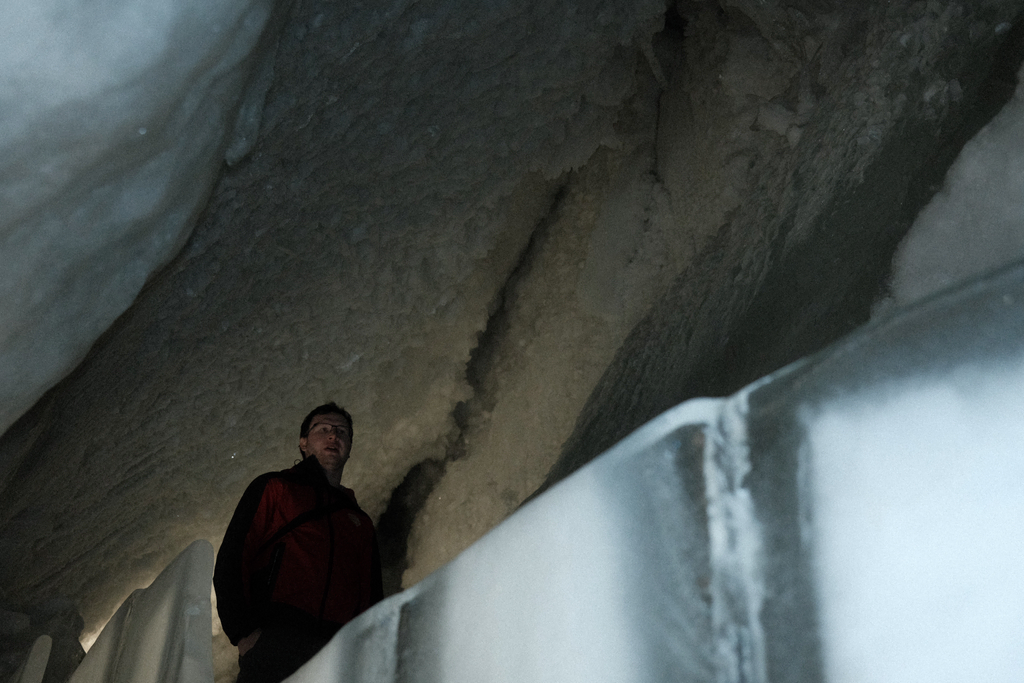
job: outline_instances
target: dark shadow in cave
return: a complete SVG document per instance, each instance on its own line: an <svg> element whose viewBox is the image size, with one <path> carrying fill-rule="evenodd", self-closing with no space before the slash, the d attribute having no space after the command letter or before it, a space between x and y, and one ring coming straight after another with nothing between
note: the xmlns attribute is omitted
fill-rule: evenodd
<svg viewBox="0 0 1024 683"><path fill-rule="evenodd" d="M386 509L378 521L377 529L381 555L384 593L387 597L402 590L402 577L408 565L408 539L416 516L424 506L430 493L443 476L448 462L458 460L466 455L465 434L475 414L494 409L494 393L487 381L493 381L491 371L503 339L509 329L509 315L517 294L518 285L530 271L550 232L550 226L559 212L566 193L564 183L554 194L547 214L538 222L490 308L490 315L484 330L478 334L478 344L472 351L466 369L466 379L474 393L470 400L458 402L452 413L456 427L450 435L444 459L426 459L411 468L402 482L393 492Z"/></svg>
<svg viewBox="0 0 1024 683"><path fill-rule="evenodd" d="M393 492L386 510L381 516L377 525L377 531L381 557L384 593L385 597L400 592L402 588L402 577L407 565L407 549L408 537L416 515L425 503L430 493L445 472L445 462L434 459L428 459L419 463L409 470L402 482Z"/></svg>
<svg viewBox="0 0 1024 683"><path fill-rule="evenodd" d="M906 120L867 170L861 183L836 197L807 236L784 253L785 228L773 243L760 285L754 291L736 284L737 264L743 263L743 236L752 234L753 226L726 222L692 266L674 282L630 334L596 386L546 480L531 499L599 455L647 421L675 405L697 396L728 396L753 381L835 341L869 320L872 306L886 287L893 254L918 212L939 188L948 169L965 143L997 113L1014 94L1017 70L1024 56L1024 31L1019 14L998 48L958 65L961 74L987 74L964 87L964 104L941 121Z"/></svg>
<svg viewBox="0 0 1024 683"><path fill-rule="evenodd" d="M964 145L1004 107L1016 89L1016 73L1024 58L1024 25L1018 17L993 59L990 72L962 112L959 125L943 137L921 127L905 129L865 175L864 181L849 198L833 207L829 216L818 224L816 232L768 267L768 274L746 314L733 331L725 348L693 395L727 395L764 376L843 337L870 319L872 305L887 293L893 255L920 211L942 186L945 175ZM782 235L771 253L783 254ZM935 150L922 156L921 150Z"/></svg>

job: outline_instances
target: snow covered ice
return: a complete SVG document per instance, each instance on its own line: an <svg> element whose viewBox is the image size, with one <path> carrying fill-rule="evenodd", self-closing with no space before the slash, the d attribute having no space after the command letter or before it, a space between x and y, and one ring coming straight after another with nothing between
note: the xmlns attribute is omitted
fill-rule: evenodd
<svg viewBox="0 0 1024 683"><path fill-rule="evenodd" d="M87 2L0 0L0 203L0 251L5 265L0 274L0 427L1 432L79 362L92 343L132 302L149 275L179 251L208 195L232 135L250 141L259 116L234 119L254 62L253 53L273 6L269 0L198 1L120 0L100 5ZM261 92L250 92L250 98L262 107Z"/></svg>

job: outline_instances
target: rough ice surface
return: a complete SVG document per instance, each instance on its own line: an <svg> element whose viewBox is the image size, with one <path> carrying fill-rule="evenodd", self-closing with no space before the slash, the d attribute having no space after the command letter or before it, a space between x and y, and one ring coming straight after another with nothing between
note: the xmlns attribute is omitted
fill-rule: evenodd
<svg viewBox="0 0 1024 683"><path fill-rule="evenodd" d="M498 294L553 200L563 175L584 162L603 143L618 145L615 124L622 106L643 84L645 117L653 122L654 82L648 65L637 60L634 41L649 41L664 12L663 1L590 0L585 7L444 1L409 3L300 3L282 38L260 149L225 175L198 231L173 267L151 283L112 339L115 354L96 353L81 373L87 387L77 391L102 418L77 409L50 425L78 433L77 420L108 425L85 440L51 435L37 441L68 446L62 458L89 472L108 456L120 461L96 487L77 477L60 481L55 499L77 500L78 515L42 512L35 491L50 486L34 478L48 468L22 450L40 435L6 442L3 464L20 477L4 480L4 553L64 524L61 520L92 518L104 539L48 534L46 555L85 558L97 576L67 571L65 593L80 596L92 582L111 583L100 604L82 605L90 631L170 557L168 549L199 536L217 543L244 484L263 471L285 468L296 458L296 427L313 404L336 399L353 411L357 426L354 456L345 476L375 519L410 468L427 458L444 459L456 405L472 395L465 368ZM532 492L558 447L557 430L571 428L571 411L544 410L544 403L585 402L588 383L601 375L601 357L586 357L594 339L607 359L617 346L595 314L558 322L580 262L577 247L588 235L570 219L562 227L570 249L560 252L545 282L557 285L531 284L529 292L546 294L538 316L530 306L509 345L520 352L507 366L544 366L517 389L495 442L504 443L524 413L561 415L528 446L536 455L526 464L507 457L492 496L474 496L487 511L472 529L447 547L430 569L442 564L496 523ZM540 374L557 369L565 387L534 395ZM586 189L586 207L600 203L602 177ZM586 365L552 362L551 348L581 358ZM115 392L100 387L113 376L132 377ZM123 500L153 502L149 514L141 516ZM559 337L582 318L577 345ZM517 345L530 328L543 331L536 345ZM0 568L3 577L22 571L17 560ZM629 330L625 318L611 325L619 338ZM145 557L130 573L120 569L133 557ZM155 555L145 548L159 535L162 545ZM299 172L286 180L282 166ZM491 461L472 467L486 473Z"/></svg>
<svg viewBox="0 0 1024 683"><path fill-rule="evenodd" d="M1024 84L1018 72L1018 84L1013 98L990 123L965 145L947 175L943 188L921 212L894 257L891 292L894 303L905 304L1024 257Z"/></svg>
<svg viewBox="0 0 1024 683"><path fill-rule="evenodd" d="M1018 580L1024 549L1018 530L1024 522L1024 312L1024 264L905 312L761 380L728 399L691 400L660 416L502 523L446 567L355 620L290 681L307 683L349 680L438 681L744 681L858 683L893 681L1017 681L1024 662L1024 593ZM792 575L780 577L780 561Z"/></svg>
<svg viewBox="0 0 1024 683"><path fill-rule="evenodd" d="M748 406L746 393L741 393L732 402L723 402L714 422L709 423L703 465L707 507L709 550L712 573L709 589L711 594L715 652L720 683L767 683L765 638L760 616L765 591L760 556L763 551L759 542L761 531L752 497L745 481L751 471L751 456L747 433Z"/></svg>
<svg viewBox="0 0 1024 683"><path fill-rule="evenodd" d="M724 398L689 400L649 422L600 457L516 512L449 564L347 624L319 654L287 680L291 683L581 682L804 683L1017 681L1024 662L1024 592L1018 579L1024 548L1018 531L1024 522L1024 425L1024 263L905 311ZM72 681L209 680L207 598L213 559L211 546L201 541L188 548L147 590L134 594L108 625Z"/></svg>
<svg viewBox="0 0 1024 683"><path fill-rule="evenodd" d="M705 520L699 509L702 430L715 419L721 400L698 400L686 404L656 419L594 463L519 510L452 561L410 589L384 601L343 628L315 658L288 679L291 683L325 683L337 681L380 681L473 683L480 681L585 682L714 681L709 615L700 584L708 574Z"/></svg>
<svg viewBox="0 0 1024 683"><path fill-rule="evenodd" d="M0 8L0 164L0 358L0 431L4 430L48 389L77 365L95 340L133 301L149 275L179 251L210 191L233 127L236 106L248 78L250 56L272 8L270 0L234 0L227 2L125 0L107 3L2 0Z"/></svg>

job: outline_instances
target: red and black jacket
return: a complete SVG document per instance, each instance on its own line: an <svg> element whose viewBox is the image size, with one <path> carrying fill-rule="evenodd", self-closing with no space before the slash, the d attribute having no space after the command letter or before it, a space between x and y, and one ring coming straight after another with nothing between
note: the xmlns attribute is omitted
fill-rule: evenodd
<svg viewBox="0 0 1024 683"><path fill-rule="evenodd" d="M380 558L372 520L358 507L352 490L331 488L316 458L308 457L290 470L265 474L253 481L244 493L229 524L217 557L214 576L218 612L225 632L233 644L260 627L285 626L327 637L382 598Z"/></svg>

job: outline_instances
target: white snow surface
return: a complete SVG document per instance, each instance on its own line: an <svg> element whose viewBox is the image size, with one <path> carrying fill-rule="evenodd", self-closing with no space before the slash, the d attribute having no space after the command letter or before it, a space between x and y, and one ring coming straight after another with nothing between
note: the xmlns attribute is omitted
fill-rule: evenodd
<svg viewBox="0 0 1024 683"><path fill-rule="evenodd" d="M1024 88L1018 71L1018 86L1013 98L1004 107L999 114L967 143L948 172L943 188L919 214L893 259L892 298L897 304L907 304L985 272L1024 258Z"/></svg>
<svg viewBox="0 0 1024 683"><path fill-rule="evenodd" d="M880 683L884 681L949 683L972 680L996 683L1018 681L1024 666L1024 596L1019 571L1024 562L1024 464L1020 444L1024 442L1024 361L962 368L946 377L935 376L870 390L825 406L819 414L807 417L822 638L827 680L831 683Z"/></svg>
<svg viewBox="0 0 1024 683"><path fill-rule="evenodd" d="M119 0L98 4L89 2L0 0L0 183L0 433L80 361L95 339L132 303L149 275L179 251L210 189L232 129L234 112L248 77L248 61L270 14L270 0L201 1Z"/></svg>

